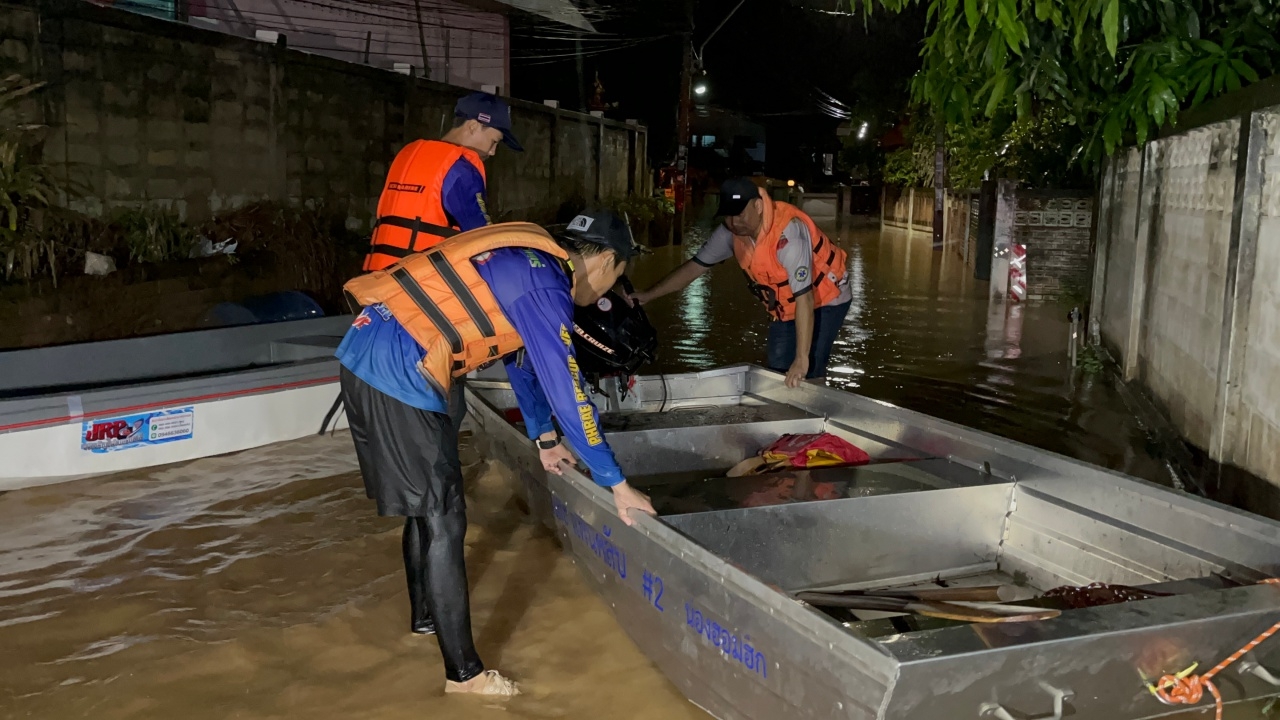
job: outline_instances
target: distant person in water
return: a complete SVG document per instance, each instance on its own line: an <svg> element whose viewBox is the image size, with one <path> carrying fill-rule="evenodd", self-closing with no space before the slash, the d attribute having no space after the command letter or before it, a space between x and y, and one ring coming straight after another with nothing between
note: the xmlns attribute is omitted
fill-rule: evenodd
<svg viewBox="0 0 1280 720"><path fill-rule="evenodd" d="M718 263L735 258L745 274L749 288L773 319L767 339L767 367L786 375L786 386L796 388L804 380L819 381L825 378L832 347L851 304L846 253L826 237L809 216L791 204L775 201L747 178L732 178L721 184L718 213L723 220L697 254L647 290L631 294L631 299L642 304L683 289Z"/></svg>

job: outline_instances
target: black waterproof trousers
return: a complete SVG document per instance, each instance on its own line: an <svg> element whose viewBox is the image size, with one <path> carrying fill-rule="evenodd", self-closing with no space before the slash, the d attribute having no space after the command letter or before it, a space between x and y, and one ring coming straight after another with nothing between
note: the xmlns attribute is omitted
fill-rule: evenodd
<svg viewBox="0 0 1280 720"><path fill-rule="evenodd" d="M451 402L450 415L424 411L405 404L368 385L345 368L340 370L340 384L367 496L376 501L380 516L405 516L402 547L411 607L411 628L418 633L436 632L448 679L463 683L485 670L476 650L472 634L464 553L466 517L455 422L462 419Z"/></svg>

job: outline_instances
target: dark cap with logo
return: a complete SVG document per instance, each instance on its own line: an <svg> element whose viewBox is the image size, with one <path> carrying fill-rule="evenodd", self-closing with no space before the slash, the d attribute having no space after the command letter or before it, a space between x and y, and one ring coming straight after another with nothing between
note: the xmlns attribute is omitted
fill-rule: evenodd
<svg viewBox="0 0 1280 720"><path fill-rule="evenodd" d="M513 150L522 152L523 148L512 132L510 107L502 100L489 93L476 92L459 99L455 107L455 117L473 119L484 125L502 131L504 143Z"/></svg>
<svg viewBox="0 0 1280 720"><path fill-rule="evenodd" d="M743 177L729 178L721 184L719 203L716 215L726 217L737 216L745 210L750 201L759 197L759 189L750 179Z"/></svg>
<svg viewBox="0 0 1280 720"><path fill-rule="evenodd" d="M603 245L615 251L620 260L628 260L649 250L635 242L630 226L623 218L608 210L588 209L579 214L559 233L563 236Z"/></svg>

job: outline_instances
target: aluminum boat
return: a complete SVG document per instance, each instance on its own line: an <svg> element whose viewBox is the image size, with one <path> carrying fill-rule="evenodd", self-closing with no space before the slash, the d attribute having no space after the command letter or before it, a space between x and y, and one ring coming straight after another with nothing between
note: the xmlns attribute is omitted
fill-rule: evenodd
<svg viewBox="0 0 1280 720"><path fill-rule="evenodd" d="M650 494L661 515L625 526L616 515L610 494L576 468L559 477L545 472L524 432L512 391L499 370L482 373L467 382L469 409L492 453L515 469L531 511L556 531L594 589L608 602L630 637L691 701L722 720L1030 718L1155 718L1189 709L1165 705L1147 684L1193 666L1204 672L1280 620L1280 586L1257 583L1280 573L1280 524L1216 503L854 394L812 385L788 390L779 374L743 366L691 374L640 377L629 389L610 382L595 392L604 430L629 481ZM941 621L894 613L839 613L795 599L797 590L839 591L1003 585L1025 589L1029 594L1098 582L1129 586L1155 594L1147 599L1063 610L1055 619L1000 623ZM786 433L835 433L870 454L870 464L728 478L725 471ZM1280 693L1280 638L1264 642L1214 678L1226 703Z"/></svg>
<svg viewBox="0 0 1280 720"><path fill-rule="evenodd" d="M238 451L314 434L338 395L338 364L332 355L353 318L348 315L196 331L137 338L0 352L0 491L158 465ZM332 422L345 428L345 417L338 412Z"/></svg>

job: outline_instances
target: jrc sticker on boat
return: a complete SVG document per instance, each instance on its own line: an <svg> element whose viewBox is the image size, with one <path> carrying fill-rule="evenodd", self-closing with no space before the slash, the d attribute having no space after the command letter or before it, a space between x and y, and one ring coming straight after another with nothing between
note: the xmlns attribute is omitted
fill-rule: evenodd
<svg viewBox="0 0 1280 720"><path fill-rule="evenodd" d="M186 407L156 411L113 418L97 419L83 422L81 449L99 453L191 439L194 431L194 407Z"/></svg>

